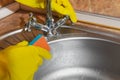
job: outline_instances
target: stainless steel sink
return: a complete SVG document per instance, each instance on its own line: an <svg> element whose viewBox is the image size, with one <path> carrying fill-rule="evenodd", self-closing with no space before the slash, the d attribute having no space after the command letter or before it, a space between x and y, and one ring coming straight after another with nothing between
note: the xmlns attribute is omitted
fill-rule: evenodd
<svg viewBox="0 0 120 80"><path fill-rule="evenodd" d="M49 41L49 45L51 46L51 51L53 58L49 61L44 61L44 63L43 64L35 74L34 80L120 80L120 43L107 39L102 38L98 36L84 36L86 33L79 31L80 30L77 31L73 29L67 29L68 33L72 33L72 34L63 35L59 36L56 38L51 38L51 41ZM31 41L34 36L39 33L39 32L35 34L35 35L33 33L35 32L29 33L25 33L20 31L16 31L16 32L10 34L12 35L4 35L0 37L1 41L2 42L7 43L7 46L10 45L14 44L20 41L25 39ZM62 33L66 33L66 29L62 29L60 30L64 32ZM5 47L0 46L1 48L1 49ZM78 34L73 34L73 33L80 33Z"/></svg>
<svg viewBox="0 0 120 80"><path fill-rule="evenodd" d="M51 52L53 56L52 60L50 61L45 61L43 66L38 69L40 70L36 73L35 78L35 80L120 80L120 45L116 43L106 40L97 38L89 37L73 37L71 38L66 38L53 41L49 42L49 43L51 47Z"/></svg>

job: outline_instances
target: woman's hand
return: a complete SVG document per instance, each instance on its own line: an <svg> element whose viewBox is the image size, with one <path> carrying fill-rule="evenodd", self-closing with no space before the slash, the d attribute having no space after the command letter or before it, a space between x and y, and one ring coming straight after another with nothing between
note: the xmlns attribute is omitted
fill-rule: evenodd
<svg viewBox="0 0 120 80"><path fill-rule="evenodd" d="M1 51L0 53L4 54L5 56L8 60L8 67L10 71L9 70L10 74L11 80L33 80L34 73L35 73L40 65L42 65L43 59L43 58L48 60L51 59L51 54L46 50L42 48L34 46L28 45L28 42L27 41L23 41L23 42L16 44L18 45L11 46Z"/></svg>
<svg viewBox="0 0 120 80"><path fill-rule="evenodd" d="M77 20L76 15L73 8L72 7L69 1L70 0L50 0L52 1L51 4L52 7L52 11L54 11L58 13L63 15L67 15L70 16L71 21L75 23ZM15 0L18 2L27 6L34 8L38 8L45 9L46 5L45 7L46 1L47 0Z"/></svg>

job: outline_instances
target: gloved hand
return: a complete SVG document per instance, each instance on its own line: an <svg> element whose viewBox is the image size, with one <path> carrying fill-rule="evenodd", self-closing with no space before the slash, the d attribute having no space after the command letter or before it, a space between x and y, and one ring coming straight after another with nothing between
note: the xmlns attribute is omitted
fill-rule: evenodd
<svg viewBox="0 0 120 80"><path fill-rule="evenodd" d="M8 61L4 55L4 54L1 53L0 56L0 80L9 80L10 77L8 68L7 64L8 66Z"/></svg>
<svg viewBox="0 0 120 80"><path fill-rule="evenodd" d="M59 13L63 15L67 15L70 16L71 21L75 23L77 20L76 15L73 8L72 7L69 1L70 0L51 0L52 2L51 1L52 10ZM45 9L46 0L15 0L18 2L27 6L35 8L40 8Z"/></svg>
<svg viewBox="0 0 120 80"><path fill-rule="evenodd" d="M10 71L8 72L10 72L10 76L11 80L33 80L34 73L35 73L40 65L42 65L43 60L42 58L50 60L48 59L51 59L51 57L50 53L46 50L42 48L36 46L28 45L28 42L27 41L23 41L23 42L16 44L18 45L11 46L1 51L0 53L4 54L7 58L9 62L8 63L8 67Z"/></svg>

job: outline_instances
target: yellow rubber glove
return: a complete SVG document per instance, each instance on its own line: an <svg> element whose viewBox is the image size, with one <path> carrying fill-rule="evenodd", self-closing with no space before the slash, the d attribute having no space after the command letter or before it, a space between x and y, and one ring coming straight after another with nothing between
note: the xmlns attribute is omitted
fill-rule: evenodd
<svg viewBox="0 0 120 80"><path fill-rule="evenodd" d="M7 64L8 66L8 61L5 56L1 53L0 56L0 80L10 80L10 77L8 68Z"/></svg>
<svg viewBox="0 0 120 80"><path fill-rule="evenodd" d="M51 57L50 53L46 50L39 47L33 46L28 45L28 42L27 41L23 41L23 42L16 44L18 45L11 46L1 51L1 53L5 55L7 58L9 62L8 62L9 64L8 65L10 72L9 70L10 74L10 78L12 78L9 80L33 80L34 73L35 73L40 65L42 65L43 59L43 58L45 59L49 59L47 60L51 59Z"/></svg>
<svg viewBox="0 0 120 80"><path fill-rule="evenodd" d="M52 10L59 13L63 15L69 15L72 22L75 23L77 20L76 15L73 8L72 7L69 1L70 0L51 0L52 2L51 1ZM47 0L15 0L18 2L27 6L35 8L40 8L45 9L45 3L46 5L45 1Z"/></svg>

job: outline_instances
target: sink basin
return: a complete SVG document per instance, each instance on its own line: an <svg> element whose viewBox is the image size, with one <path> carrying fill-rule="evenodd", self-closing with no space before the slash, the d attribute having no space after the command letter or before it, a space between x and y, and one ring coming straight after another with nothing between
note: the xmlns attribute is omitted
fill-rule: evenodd
<svg viewBox="0 0 120 80"><path fill-rule="evenodd" d="M39 69L35 76L35 80L120 80L120 45L116 43L106 40L98 38L88 37L74 37L70 38L66 38L53 41L49 42L49 43L51 47L51 52L53 56L52 60L50 61L45 61L43 66L39 68Z"/></svg>
<svg viewBox="0 0 120 80"><path fill-rule="evenodd" d="M49 61L44 61L43 65L39 68L39 70L35 73L34 80L120 80L120 43L110 40L98 37L92 36L86 36L82 35L87 33L85 33L77 35L72 33L81 33L80 32L82 31L76 30L76 31L71 29L66 31L66 29L60 29L65 32L62 33L69 31L68 33L72 32L71 33L73 34L61 35L62 36L55 38L57 39L50 39L52 40L48 42L51 47L51 51L53 58ZM35 35L39 34L38 30L37 32L36 30L30 33L23 32L22 33L20 29L9 34L6 34L0 37L0 41L1 46L0 47L2 49L10 45L15 44L23 40L27 40L29 41L33 39Z"/></svg>

